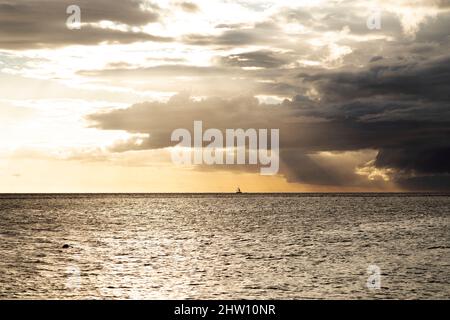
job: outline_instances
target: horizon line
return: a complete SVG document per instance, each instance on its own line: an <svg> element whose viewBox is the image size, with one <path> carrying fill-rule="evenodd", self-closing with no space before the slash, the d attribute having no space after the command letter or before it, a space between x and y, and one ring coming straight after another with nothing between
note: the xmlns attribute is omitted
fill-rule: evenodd
<svg viewBox="0 0 450 320"><path fill-rule="evenodd" d="M176 194L184 195L182 194L190 194L188 195L196 194L200 195L205 194L219 194L230 195L237 194L242 195L249 194L247 195L264 194L433 194L433 195L437 194L450 195L450 191L353 191L355 192L349 191L327 191L313 192L315 191L307 192L290 192L276 191L274 192L244 192L240 193L232 192L0 192L0 195L116 195L139 194L146 195L144 194L153 195Z"/></svg>

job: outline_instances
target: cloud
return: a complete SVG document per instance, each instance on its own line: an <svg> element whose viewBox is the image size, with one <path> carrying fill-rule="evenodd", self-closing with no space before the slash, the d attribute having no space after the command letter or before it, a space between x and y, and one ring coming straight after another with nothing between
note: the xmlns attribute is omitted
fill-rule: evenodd
<svg viewBox="0 0 450 320"><path fill-rule="evenodd" d="M66 12L66 8L74 3L68 0L39 0L31 1L17 0L13 1L7 0L0 0L0 48L8 49L44 48L71 45L90 45L102 42L117 43L129 43L139 41L170 41L170 38L157 36L137 31L102 28L91 24L103 21L110 21L117 24L123 24L129 26L139 26L158 21L159 17L157 6L151 4L143 7L143 1L131 0L125 0L112 4L108 0L95 0L91 1L83 0L75 2L81 8L81 21L83 25L80 30L69 30L66 26L66 21L69 16Z"/></svg>
<svg viewBox="0 0 450 320"><path fill-rule="evenodd" d="M426 175L424 176L409 177L401 178L397 179L396 183L401 187L407 190L418 191L433 191L450 192L449 184L450 185L450 175L438 175L440 176L432 175Z"/></svg>
<svg viewBox="0 0 450 320"><path fill-rule="evenodd" d="M203 120L205 126L219 129L232 128L279 128L282 166L281 171L289 180L312 184L341 185L382 185L384 180L369 181L357 173L357 168L366 165L370 160L374 170L387 172L379 176L386 177L404 187L409 186L406 182L426 176L427 182L450 173L450 164L447 160L450 155L450 113L448 108L450 75L449 57L439 57L418 63L371 65L360 71L328 71L300 76L304 83L315 87L321 99L317 100L300 95L276 105L266 105L251 97L240 97L227 99L211 98L194 101L185 94L175 96L166 103L152 102L137 104L128 108L90 115L89 119L95 127L105 130L123 130L133 133L149 133L149 137L137 145L134 141L130 142L128 149L155 149L171 146L170 137L172 131L177 128L191 128L194 120ZM365 150L377 150L370 159L357 153ZM331 156L326 152L347 153L346 159ZM126 150L128 146L121 145L121 150Z"/></svg>
<svg viewBox="0 0 450 320"><path fill-rule="evenodd" d="M183 9L183 10L187 12L192 13L198 12L200 8L199 7L198 5L192 2L183 1L176 4Z"/></svg>
<svg viewBox="0 0 450 320"><path fill-rule="evenodd" d="M274 66L286 63L290 59L289 55L263 51L238 54L227 56L217 56L212 59L213 64L209 66L201 66L186 64L162 64L150 67L142 67L122 64L118 65L109 65L103 69L78 71L78 75L95 79L101 81L109 81L117 85L123 85L123 79L134 80L140 80L141 84L135 87L140 90L153 90L169 92L177 92L181 89L190 91L200 96L226 96L251 92L254 95L275 95L287 97L303 92L296 75L299 71L291 70L285 70Z"/></svg>
<svg viewBox="0 0 450 320"><path fill-rule="evenodd" d="M271 21L266 21L257 23L250 28L246 27L236 28L230 30L226 30L219 35L197 34L190 34L183 36L182 41L186 44L204 46L245 46L259 44L274 44L281 41L280 36L282 32L278 25Z"/></svg>
<svg viewBox="0 0 450 320"><path fill-rule="evenodd" d="M23 55L2 56L1 65L4 75L3 94L21 98L24 94L11 75L15 74L44 76L46 70L57 70L59 76L93 89L92 97L117 95L120 90L141 94L126 97L130 104L154 92L166 97L175 92L187 91L193 94L178 94L166 102L156 101L133 104L126 108L93 113L87 117L92 127L102 130L121 130L133 134L132 138L116 141L108 150L114 154L150 151L171 146L170 135L175 128L191 128L194 120L203 120L205 126L217 128L279 128L281 133L281 173L288 181L319 185L388 188L394 186L411 190L444 190L449 176L450 124L450 101L449 11L448 1L380 1L382 25L380 30L369 30L365 24L371 9L366 2L356 4L348 1L329 2L308 6L270 1L227 1L223 2L175 1L159 5L146 1L125 0L112 4L108 0L79 1L84 25L80 30L68 30L65 25L67 1L46 0L26 1L0 0L0 49L54 48L76 44L93 45L100 43L120 44L153 41L150 53L147 43L130 46L109 46L107 54L94 46L76 53L79 64L62 67L73 56L71 50L40 51L41 57L25 51ZM198 170L256 171L254 167L197 167ZM27 79L20 84L40 87L41 82ZM52 86L46 91L59 95L63 91ZM100 21L109 21L107 29Z"/></svg>
<svg viewBox="0 0 450 320"><path fill-rule="evenodd" d="M419 99L436 100L448 101L450 97L450 59L449 55L441 57L434 58L424 61L417 61L402 63L373 65L363 71L334 71L315 74L311 75L307 74L301 74L300 76L303 80L313 84L318 87L320 91L325 93L324 98L331 100L345 100L359 98L378 96L399 96L403 95Z"/></svg>
<svg viewBox="0 0 450 320"><path fill-rule="evenodd" d="M290 59L285 57L281 54L274 52L262 50L263 51L257 51L234 54L224 57L220 58L220 63L226 65L230 66L245 67L268 68L278 68L290 62Z"/></svg>
<svg viewBox="0 0 450 320"><path fill-rule="evenodd" d="M81 75L97 77L99 76L104 77L133 77L137 76L154 77L162 77L166 76L170 77L177 76L193 76L224 75L228 70L218 67L207 67L178 64L171 64L169 65L161 65L145 68L130 68L116 67L100 70L82 70L77 73Z"/></svg>

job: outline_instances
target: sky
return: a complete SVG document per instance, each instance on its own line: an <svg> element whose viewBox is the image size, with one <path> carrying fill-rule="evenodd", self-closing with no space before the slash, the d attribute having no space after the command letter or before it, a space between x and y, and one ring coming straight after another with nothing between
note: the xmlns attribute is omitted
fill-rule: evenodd
<svg viewBox="0 0 450 320"><path fill-rule="evenodd" d="M238 186L246 192L349 192L450 191L450 0L331 1L311 0L194 0L190 1L88 0L0 0L0 186L0 192L231 192ZM175 143L169 139L176 128L192 128L194 120L201 120L207 128L275 128L280 130L280 169L277 175L263 176L254 165L202 165L180 166L172 162L170 153ZM68 29L66 8L77 4L81 11L80 29Z"/></svg>

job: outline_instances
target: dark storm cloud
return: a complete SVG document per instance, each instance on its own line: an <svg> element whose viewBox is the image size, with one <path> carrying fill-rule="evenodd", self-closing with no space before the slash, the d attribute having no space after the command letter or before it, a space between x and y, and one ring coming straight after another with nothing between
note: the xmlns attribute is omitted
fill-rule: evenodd
<svg viewBox="0 0 450 320"><path fill-rule="evenodd" d="M352 180L355 180L355 175L350 172L343 170L344 174L343 175L333 170L328 170L312 159L308 154L302 151L295 149L282 150L280 156L283 160L282 167L282 171L287 178L288 182L297 182L301 181L302 183L318 185L334 185L332 186L353 185Z"/></svg>
<svg viewBox="0 0 450 320"><path fill-rule="evenodd" d="M401 187L407 190L418 191L435 191L450 192L450 175L427 175L425 176L407 177L403 177L396 180L396 183Z"/></svg>
<svg viewBox="0 0 450 320"><path fill-rule="evenodd" d="M320 73L312 75L302 74L299 76L305 81L314 84L322 92L327 93L323 96L331 101L353 99L383 95L388 96L399 96L403 95L413 97L419 99L427 99L448 101L450 97L450 56L444 56L424 61L420 61L392 64L383 64L371 65L368 69L363 71L333 72Z"/></svg>
<svg viewBox="0 0 450 320"><path fill-rule="evenodd" d="M92 23L107 20L128 25L144 25L158 20L157 6L148 4L145 10L141 7L142 1L130 0L118 1L111 5L111 1L105 0L83 0L74 2L67 0L51 0L19 1L0 0L0 48L13 49L20 49L40 47L54 47L72 44L96 44L100 42L127 43L138 41L170 41L168 38L155 36L140 32L123 32L109 29L95 28L88 26L84 26L79 30L69 30L66 26L66 21L69 16L66 12L66 8L70 5L76 4L81 8L81 23Z"/></svg>
<svg viewBox="0 0 450 320"><path fill-rule="evenodd" d="M165 104L156 102L137 104L127 109L121 109L110 112L93 114L88 117L93 126L105 130L123 130L133 133L149 133L149 138L138 144L134 138L113 146L112 151L117 152L163 148L174 144L169 140L173 129L184 128L192 129L193 121L199 119L203 120L205 128L217 128L223 130L230 128L279 128L281 135L281 173L287 177L288 181L327 185L364 185L368 182L354 173L354 166L348 166L341 164L339 169L328 167L317 162L313 157L317 152L325 150L347 150L351 148L356 150L371 145L367 139L357 137L359 125L350 126L340 121L330 122L319 118L315 119L303 116L305 106L299 105L298 101L286 102L281 105L272 105L260 104L256 99L248 97L241 97L229 99L211 98L196 102L191 100L185 95L177 95ZM239 167L231 166L226 170L255 170L254 167ZM209 167L199 167L198 170L209 170L214 169ZM216 166L215 170L225 168ZM333 140L329 140L329 136L333 136ZM365 136L371 135L366 131Z"/></svg>
<svg viewBox="0 0 450 320"><path fill-rule="evenodd" d="M444 162L446 145L438 146L437 142L450 135L448 122L439 124L423 122L398 122L388 121L363 123L355 118L346 120L340 115L329 115L329 119L311 117L311 110L316 108L323 109L320 105L312 104L308 106L295 100L285 102L281 105L264 105L251 98L237 98L228 100L211 98L198 102L191 101L185 96L176 96L167 103L146 103L135 105L130 108L92 115L88 118L98 128L109 130L124 130L135 133L149 133L150 137L141 144L136 144L133 140L115 147L114 151L138 150L160 148L171 146L170 135L175 128L191 128L194 120L202 119L205 126L222 129L231 128L279 128L281 135L281 173L287 177L287 181L326 185L368 185L367 181L354 173L354 166L347 166L341 163L338 167L330 167L314 158L319 151L355 151L365 149L373 149L380 150L375 163L379 168L396 168L400 174L397 178L403 178L411 174L436 174L448 172L450 167ZM413 148L405 150L405 145L428 145L428 158ZM403 158L395 157L400 152L406 152ZM435 167L436 161L440 161L440 165ZM326 114L326 108L321 113ZM392 157L387 159L386 154Z"/></svg>
<svg viewBox="0 0 450 320"><path fill-rule="evenodd" d="M386 167L398 169L403 171L430 174L443 173L450 173L450 167L450 146L447 141L433 141L427 144L427 141L422 141L425 143L419 144L405 145L400 147L386 148L380 150L375 163L378 167ZM442 132L441 136L442 138L450 136L450 129L440 128ZM432 138L439 138L439 128L436 133Z"/></svg>
<svg viewBox="0 0 450 320"><path fill-rule="evenodd" d="M419 189L428 190L434 186L442 188L439 180L450 172L450 110L448 106L450 98L450 78L449 55L423 61L386 65L369 66L367 70L356 72L329 72L313 75L302 76L303 80L316 86L323 95L323 103L328 105L320 110L311 110L311 114L324 117L336 123L345 120L350 123L345 127L353 131L345 140L345 149L371 147L379 151L374 163L376 167L394 169L397 173L394 180L403 187L410 187L415 190ZM334 140L334 145L339 146L338 139Z"/></svg>
<svg viewBox="0 0 450 320"><path fill-rule="evenodd" d="M374 168L391 170L391 178L398 186L415 190L444 189L439 180L450 173L450 112L448 107L450 79L449 57L445 56L412 63L390 63L381 59L358 71L326 71L300 75L301 85L315 87L322 99L313 100L301 95L277 105L260 104L256 99L242 97L228 99L210 98L194 102L185 95L174 96L168 103L146 103L135 105L129 108L90 115L89 119L95 127L107 130L124 130L134 133L147 133L151 136L140 145L132 141L121 145L116 151L162 148L173 144L169 141L171 132L177 128L192 128L193 120L203 120L205 127L222 129L231 128L280 128L281 172L290 181L314 184L341 186L382 186L384 181L370 181L355 173L355 163L341 162L338 167L321 158L320 152L357 152L363 150L377 150L373 164Z"/></svg>

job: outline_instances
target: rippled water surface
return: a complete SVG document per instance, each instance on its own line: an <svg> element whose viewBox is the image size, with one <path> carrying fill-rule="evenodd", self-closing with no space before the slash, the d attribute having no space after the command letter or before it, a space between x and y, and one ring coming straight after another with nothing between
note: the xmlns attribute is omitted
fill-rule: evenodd
<svg viewBox="0 0 450 320"><path fill-rule="evenodd" d="M222 299L383 298L450 298L450 197L423 195L242 195L0 195L0 297L9 299L106 298L186 299L191 298ZM378 291L366 288L368 265L377 265L381 271L381 287Z"/></svg>

